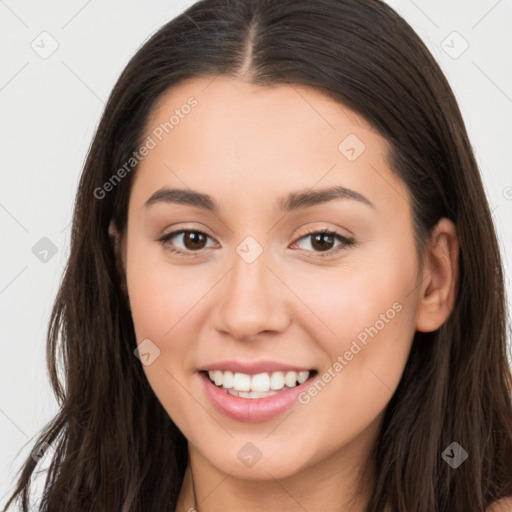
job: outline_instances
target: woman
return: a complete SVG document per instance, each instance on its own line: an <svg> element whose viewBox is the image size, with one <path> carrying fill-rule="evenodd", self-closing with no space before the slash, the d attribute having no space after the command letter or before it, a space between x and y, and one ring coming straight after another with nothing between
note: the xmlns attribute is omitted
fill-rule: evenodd
<svg viewBox="0 0 512 512"><path fill-rule="evenodd" d="M159 30L132 58L112 92L87 159L76 198L70 258L51 318L48 347L52 384L63 409L38 438L37 447L52 447L55 451L40 508L46 511L233 510L410 512L512 510L512 437L511 376L506 357L506 315L502 268L497 241L481 179L456 100L438 65L414 31L391 8L376 0L269 1L202 0ZM28 488L37 461L28 458L14 495L28 511ZM65 384L57 377L57 349L64 355Z"/></svg>

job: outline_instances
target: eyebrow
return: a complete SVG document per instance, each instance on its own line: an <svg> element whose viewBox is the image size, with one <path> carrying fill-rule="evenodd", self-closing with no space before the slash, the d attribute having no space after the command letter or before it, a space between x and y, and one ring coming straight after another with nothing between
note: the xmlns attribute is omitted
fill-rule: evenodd
<svg viewBox="0 0 512 512"><path fill-rule="evenodd" d="M299 209L310 207L327 202L340 199L350 199L358 201L373 208L375 207L367 198L359 193L341 186L333 186L324 189L293 192L278 200L278 205L281 211L288 212ZM219 212L219 206L212 197L207 194L188 189L162 188L153 193L144 205L145 209L157 203L171 203L183 205L187 205L217 213Z"/></svg>

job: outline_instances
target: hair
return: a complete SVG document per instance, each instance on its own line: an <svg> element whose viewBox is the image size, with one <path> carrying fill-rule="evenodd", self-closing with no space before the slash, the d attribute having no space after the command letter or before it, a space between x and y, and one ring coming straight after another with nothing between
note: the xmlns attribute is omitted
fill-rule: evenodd
<svg viewBox="0 0 512 512"><path fill-rule="evenodd" d="M460 242L459 270L454 309L444 324L433 333L416 332L402 378L385 410L382 425L371 459L376 472L366 512L381 512L387 504L397 512L480 512L497 499L512 495L512 379L507 357L507 315L502 264L496 234L475 157L454 94L436 61L413 29L390 7L378 0L202 0L189 7L150 37L129 62L113 88L86 159L75 202L69 258L52 311L47 334L47 363L51 382L60 410L39 434L35 447L50 445L53 451L39 509L54 512L175 510L188 459L187 442L156 397L133 350L137 347L131 313L125 299L108 228L112 218L121 234L126 228L129 195L136 167L101 200L94 195L131 156L139 146L154 105L168 89L191 77L229 76L262 86L270 84L296 84L315 88L356 112L388 142L388 164L408 188L417 246L420 255L437 222L445 216L454 222ZM29 456L18 473L17 485L6 506L18 500L26 512L30 507L30 483L38 461ZM454 470L442 458L443 451L455 440L470 454L468 460ZM58 374L59 362L63 370L62 384Z"/></svg>

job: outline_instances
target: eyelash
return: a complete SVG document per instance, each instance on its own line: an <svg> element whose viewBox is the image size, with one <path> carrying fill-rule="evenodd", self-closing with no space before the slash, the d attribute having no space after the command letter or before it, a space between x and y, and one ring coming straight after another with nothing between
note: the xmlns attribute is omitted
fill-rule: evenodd
<svg viewBox="0 0 512 512"><path fill-rule="evenodd" d="M338 241L342 243L336 248L323 252L313 251L307 251L317 253L316 257L327 257L332 256L355 245L356 244L355 240L346 237L338 233L338 232L327 229L315 229L307 232L296 240L299 241L315 234L325 234L333 236ZM196 251L185 251L164 245L176 235L187 233L199 233L211 238L205 233L199 230L187 229L181 229L169 233L160 238L158 241L163 245L166 250L187 257L197 257L203 249Z"/></svg>

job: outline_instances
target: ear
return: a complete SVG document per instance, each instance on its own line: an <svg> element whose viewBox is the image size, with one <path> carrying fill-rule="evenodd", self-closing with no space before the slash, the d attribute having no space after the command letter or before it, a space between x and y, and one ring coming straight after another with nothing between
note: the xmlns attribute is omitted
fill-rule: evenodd
<svg viewBox="0 0 512 512"><path fill-rule="evenodd" d="M428 332L436 330L447 320L453 309L457 288L459 270L458 266L459 244L455 226L452 221L446 218L442 218L435 227L424 254L422 281L419 292L416 325L417 331Z"/></svg>
<svg viewBox="0 0 512 512"><path fill-rule="evenodd" d="M109 234L111 241L112 247L115 257L116 265L116 269L121 289L126 298L129 308L129 299L126 278L126 261L125 240L121 236L117 229L114 219L111 219L109 226Z"/></svg>

